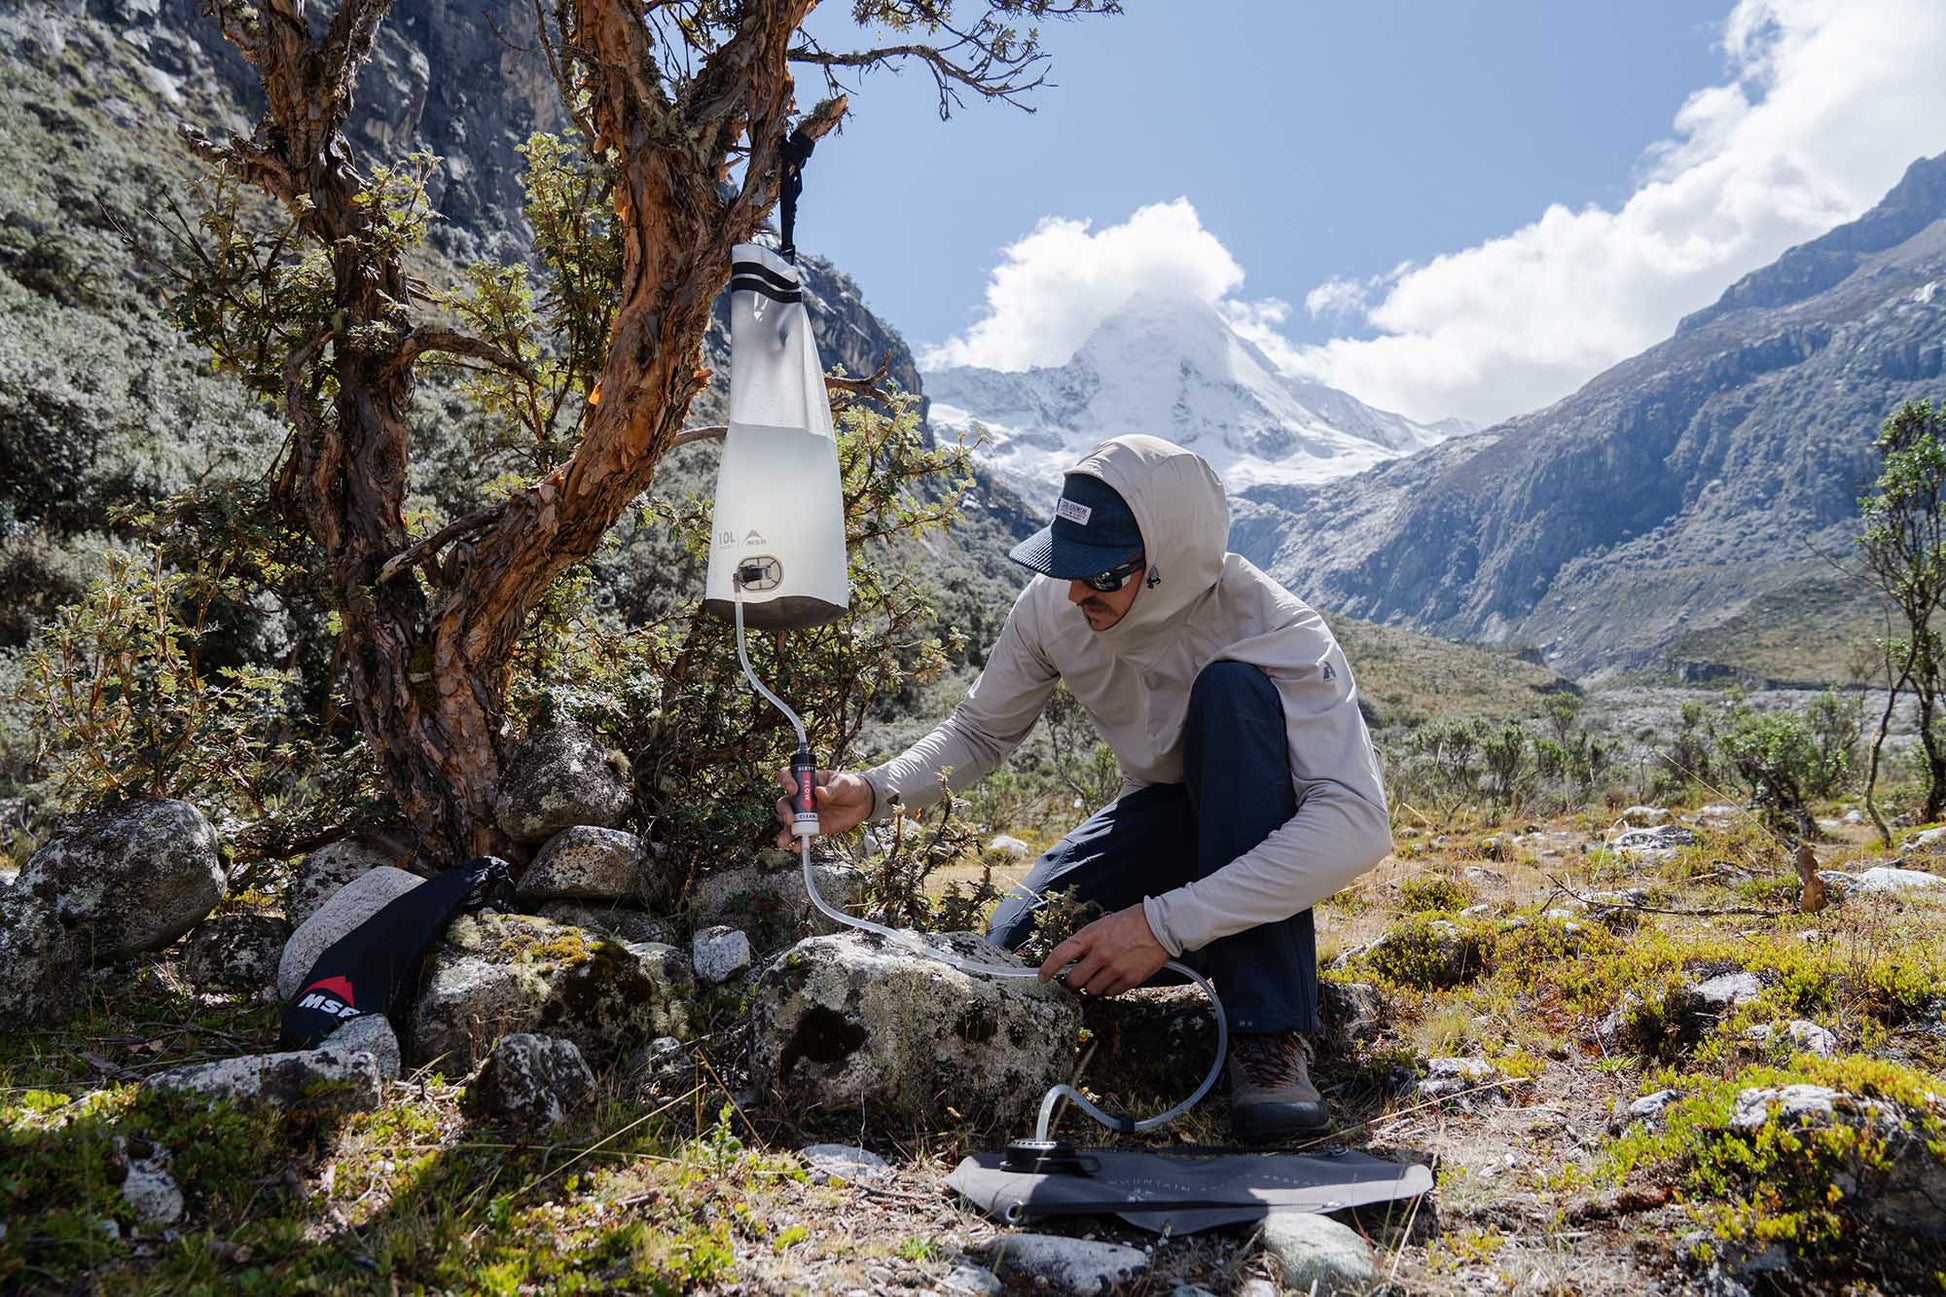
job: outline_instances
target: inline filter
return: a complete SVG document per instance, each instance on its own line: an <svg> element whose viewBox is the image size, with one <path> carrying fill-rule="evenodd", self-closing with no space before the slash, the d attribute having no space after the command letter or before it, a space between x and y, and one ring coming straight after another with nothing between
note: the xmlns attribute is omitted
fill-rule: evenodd
<svg viewBox="0 0 1946 1297"><path fill-rule="evenodd" d="M829 402L797 267L776 253L756 244L741 244L732 251L730 407L727 432L717 479L704 606L728 621L741 601L744 625L758 629L804 628L830 622L847 611L849 596L842 488Z"/></svg>

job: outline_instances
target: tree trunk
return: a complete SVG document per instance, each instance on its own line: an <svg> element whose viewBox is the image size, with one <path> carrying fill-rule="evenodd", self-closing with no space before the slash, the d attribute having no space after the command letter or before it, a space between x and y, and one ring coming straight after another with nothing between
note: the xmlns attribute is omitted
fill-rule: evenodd
<svg viewBox="0 0 1946 1297"><path fill-rule="evenodd" d="M390 0L341 0L320 32L298 0L262 0L253 8L212 0L225 33L260 73L267 113L254 138L199 144L207 156L283 201L309 240L330 258L336 286L330 330L293 350L285 369L292 448L276 482L279 501L326 553L338 601L350 699L401 811L420 831L420 854L437 866L508 848L492 814L507 733L504 705L510 665L533 610L558 574L594 551L609 526L647 486L709 374L699 366L712 303L728 278L731 246L754 235L777 197L779 152L793 109L788 47L812 0L748 0L724 20L735 28L675 97L654 74L654 41L640 9L614 0L573 0L559 9L563 50L587 99L594 141L615 159L615 217L624 238L620 290L601 378L591 394L571 459L510 497L441 556L435 540L416 549L404 523L413 360L425 349L456 351L525 372L519 362L478 341L411 328L401 238L371 184L353 166L342 132L357 67L368 52ZM845 108L841 97L822 104L799 126L814 139L836 125ZM734 152L746 158L742 190L726 197L720 183Z"/></svg>

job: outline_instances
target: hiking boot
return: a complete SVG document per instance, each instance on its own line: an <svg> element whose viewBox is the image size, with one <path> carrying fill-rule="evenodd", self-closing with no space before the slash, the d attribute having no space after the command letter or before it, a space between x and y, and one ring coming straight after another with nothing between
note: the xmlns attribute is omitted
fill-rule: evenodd
<svg viewBox="0 0 1946 1297"><path fill-rule="evenodd" d="M1253 1142L1322 1132L1330 1128L1331 1118L1323 1100L1308 1076L1305 1048L1295 1032L1239 1034L1231 1039L1229 1057L1232 1135L1240 1142Z"/></svg>

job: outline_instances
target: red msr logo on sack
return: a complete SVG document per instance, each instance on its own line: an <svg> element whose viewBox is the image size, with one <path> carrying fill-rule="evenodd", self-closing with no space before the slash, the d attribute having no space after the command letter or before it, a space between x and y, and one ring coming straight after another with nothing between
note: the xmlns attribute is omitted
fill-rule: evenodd
<svg viewBox="0 0 1946 1297"><path fill-rule="evenodd" d="M353 988L347 977L337 976L320 980L304 988L298 1007L304 1009L312 1009L342 1018L358 1016L361 1011L355 1007Z"/></svg>

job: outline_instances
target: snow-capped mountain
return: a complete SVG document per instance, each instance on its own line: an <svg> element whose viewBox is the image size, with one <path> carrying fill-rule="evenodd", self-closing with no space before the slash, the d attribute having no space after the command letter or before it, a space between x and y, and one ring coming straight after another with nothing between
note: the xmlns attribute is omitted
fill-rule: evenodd
<svg viewBox="0 0 1946 1297"><path fill-rule="evenodd" d="M1213 306L1196 300L1140 294L1099 325L1065 365L1013 373L965 366L934 370L923 375L934 426L988 439L981 457L1033 504L1051 506L1066 468L1100 440L1126 433L1149 433L1191 448L1208 459L1232 492L1260 484L1312 484L1360 471L1470 430L1457 420L1428 426L1371 407L1334 388L1282 374L1263 352L1236 332Z"/></svg>

